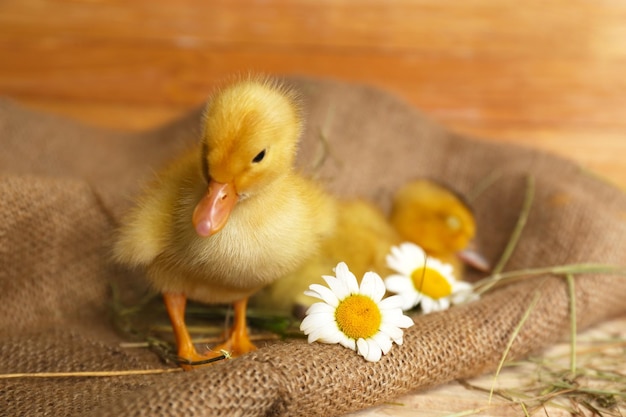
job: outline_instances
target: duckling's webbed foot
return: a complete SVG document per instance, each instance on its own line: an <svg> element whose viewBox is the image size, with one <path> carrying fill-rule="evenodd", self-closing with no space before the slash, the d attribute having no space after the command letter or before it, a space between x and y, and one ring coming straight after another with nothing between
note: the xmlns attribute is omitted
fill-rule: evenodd
<svg viewBox="0 0 626 417"><path fill-rule="evenodd" d="M177 347L178 355L181 360L181 367L186 370L191 370L195 367L208 365L217 360L224 359L225 355L218 350L209 352L205 354L200 354L196 351L184 321L184 316L186 304L186 295L179 293L169 293L165 292L163 296L165 304L173 329Z"/></svg>
<svg viewBox="0 0 626 417"><path fill-rule="evenodd" d="M246 319L246 311L248 298L245 298L234 303L234 322L227 340L222 344L214 348L213 351L217 352L224 350L230 353L234 357L248 353L257 349L257 348L250 340L248 333Z"/></svg>

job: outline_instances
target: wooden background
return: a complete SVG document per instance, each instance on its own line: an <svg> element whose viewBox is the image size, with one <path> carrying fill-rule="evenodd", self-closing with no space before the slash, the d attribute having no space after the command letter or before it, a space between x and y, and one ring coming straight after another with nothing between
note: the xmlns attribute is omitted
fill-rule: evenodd
<svg viewBox="0 0 626 417"><path fill-rule="evenodd" d="M235 72L258 70L272 73L322 76L377 85L399 95L451 129L505 141L518 142L566 155L626 189L626 32L626 2L615 0L555 0L551 1L477 0L232 0L0 0L0 93L33 107L67 115L95 124L124 129L143 129L164 122L201 103L216 82Z"/></svg>
<svg viewBox="0 0 626 417"><path fill-rule="evenodd" d="M221 0L0 0L0 93L26 105L110 128L139 130L157 126L202 103L216 83L234 73L257 70L269 73L320 76L371 84L397 94L449 128L499 141L520 143L566 156L626 190L626 2L617 0L492 1L488 0ZM445 388L413 397L424 415L442 415L461 394ZM363 416L392 415L380 410L358 414Z"/></svg>

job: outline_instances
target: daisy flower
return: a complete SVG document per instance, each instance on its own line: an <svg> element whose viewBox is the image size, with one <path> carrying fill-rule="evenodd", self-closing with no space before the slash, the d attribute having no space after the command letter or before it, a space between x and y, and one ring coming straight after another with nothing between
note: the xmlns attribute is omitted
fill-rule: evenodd
<svg viewBox="0 0 626 417"><path fill-rule="evenodd" d="M414 325L412 319L404 315L401 308L402 298L394 295L383 300L386 290L383 281L377 273L369 272L364 275L360 285L345 263L340 262L334 270L336 276L322 276L329 287L313 283L304 294L323 300L312 305L308 310L300 328L308 337L309 344L315 341L332 344L338 343L345 347L355 350L368 361L373 362L380 360L381 356L388 353L394 342L401 346L403 339L403 329Z"/></svg>
<svg viewBox="0 0 626 417"><path fill-rule="evenodd" d="M444 310L449 308L451 304L457 304L468 301L475 297L470 284L465 282L456 280L453 273L453 267L427 255L420 247L412 243L404 243L399 246L392 247L391 252L386 258L388 267L399 273L386 278L385 283L387 290L402 297L403 301L402 308L408 310L420 304L423 313L427 314L431 312Z"/></svg>

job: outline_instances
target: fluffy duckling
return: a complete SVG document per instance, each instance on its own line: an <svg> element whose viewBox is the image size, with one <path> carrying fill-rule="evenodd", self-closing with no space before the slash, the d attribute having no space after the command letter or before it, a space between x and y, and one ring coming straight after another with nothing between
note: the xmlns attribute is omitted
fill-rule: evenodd
<svg viewBox="0 0 626 417"><path fill-rule="evenodd" d="M432 181L419 179L408 183L399 189L394 196L391 214L388 219L374 204L363 200L347 201L337 203L338 214L337 224L332 235L323 241L319 254L307 262L302 267L277 281L253 297L254 306L275 312L286 313L292 312L296 317L303 317L306 309L316 300L302 293L313 283L324 284L321 276L330 274L339 261L345 261L357 277L362 277L365 272L374 271L385 277L391 272L386 265L386 256L392 247L404 241L411 241L419 245L430 255L454 266L456 277L462 278L463 261L481 269L489 268L485 260L469 247L476 230L474 216L462 199L449 189Z"/></svg>
<svg viewBox="0 0 626 417"><path fill-rule="evenodd" d="M147 278L162 294L173 328L179 356L189 362L200 361L219 356L222 348L238 356L255 349L248 336L245 316L248 298L262 288L299 267L315 250L323 238L332 232L335 222L334 201L316 184L306 179L295 171L294 162L302 122L293 92L278 84L265 79L247 78L220 89L209 102L204 114L200 144L158 175L123 221L114 248L114 256L119 263L145 268ZM234 303L234 323L225 343L207 354L197 353L183 319L187 298L206 303Z"/></svg>
<svg viewBox="0 0 626 417"><path fill-rule="evenodd" d="M360 278L367 271L386 272L386 257L392 245L400 243L400 237L391 226L382 211L369 202L360 200L341 201L337 202L337 223L332 235L323 241L317 254L299 268L255 294L251 301L255 307L275 313L290 314L302 318L306 309L316 300L303 294L312 283L324 284L322 275L330 275L339 261L346 261L354 275Z"/></svg>
<svg viewBox="0 0 626 417"><path fill-rule="evenodd" d="M463 277L463 262L483 272L489 269L488 263L472 248L472 243L476 230L475 218L471 210L462 198L450 189L431 180L419 179L410 182L401 187L394 196L390 218L391 223L403 240L414 242L423 248L427 254L453 266L457 277Z"/></svg>

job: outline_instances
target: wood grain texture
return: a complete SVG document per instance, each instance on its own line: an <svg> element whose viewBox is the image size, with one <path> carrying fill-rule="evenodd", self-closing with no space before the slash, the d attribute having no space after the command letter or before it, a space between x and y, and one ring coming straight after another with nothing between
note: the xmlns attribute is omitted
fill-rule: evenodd
<svg viewBox="0 0 626 417"><path fill-rule="evenodd" d="M215 84L234 73L253 71L326 77L374 85L394 93L453 130L505 142L512 142L543 149L569 158L626 189L626 2L615 0L496 1L484 0L317 0L219 0L1 0L0 5L0 93L28 106L73 117L91 124L118 129L145 130L172 119L203 102ZM473 393L453 385L402 399L409 407L384 407L355 414L360 416L413 415L437 416L483 406L485 395ZM521 415L519 411L496 409L484 411L485 415ZM465 397L460 408L449 408L453 398Z"/></svg>
<svg viewBox="0 0 626 417"><path fill-rule="evenodd" d="M93 124L123 129L146 129L173 118L205 100L215 84L233 73L257 70L270 73L321 76L375 85L397 94L452 129L497 140L523 143L569 157L626 188L626 165L620 156L626 154L626 34L626 3L615 1L590 2L581 0L545 2L486 1L382 0L271 1L135 0L5 0L0 3L0 92L31 106L75 117Z"/></svg>

